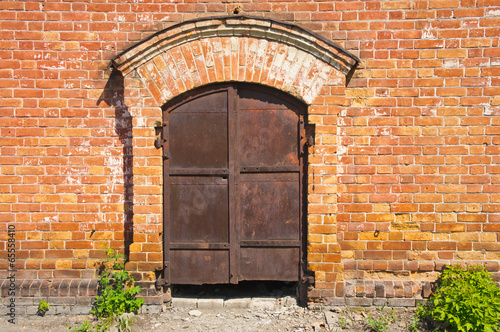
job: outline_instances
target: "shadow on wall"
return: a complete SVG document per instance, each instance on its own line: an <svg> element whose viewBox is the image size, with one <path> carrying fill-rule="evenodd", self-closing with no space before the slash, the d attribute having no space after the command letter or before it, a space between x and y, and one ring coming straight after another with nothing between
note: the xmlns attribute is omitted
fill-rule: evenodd
<svg viewBox="0 0 500 332"><path fill-rule="evenodd" d="M123 181L124 221L124 249L126 257L129 258L130 246L133 241L133 166L132 123L132 118L124 101L124 77L120 71L113 69L101 95L97 102L98 107L102 101L115 108L115 130L118 135L123 148L122 156L123 158Z"/></svg>

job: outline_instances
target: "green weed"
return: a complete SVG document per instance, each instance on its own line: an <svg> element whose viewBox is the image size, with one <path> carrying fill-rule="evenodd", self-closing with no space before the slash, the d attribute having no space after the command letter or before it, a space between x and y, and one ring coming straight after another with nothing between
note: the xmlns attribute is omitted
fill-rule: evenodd
<svg viewBox="0 0 500 332"><path fill-rule="evenodd" d="M79 327L67 328L71 331L78 332L104 332L109 330L109 328L115 324L119 332L131 331L131 326L134 321L133 317L129 317L121 316L125 313L132 313L137 314L145 300L136 298L141 289L139 286L134 286L134 280L128 271L125 270L125 257L117 251L113 249L106 249L107 259L101 264L101 272L99 278L99 296L97 296L91 311L97 322L93 323L86 319Z"/></svg>
<svg viewBox="0 0 500 332"><path fill-rule="evenodd" d="M492 279L492 274L488 272L482 267L470 267L462 270L459 266L449 266L444 270L437 283L437 290L424 305L419 305L416 314L418 318L427 323L427 327L454 332L489 332L500 331L500 289Z"/></svg>
<svg viewBox="0 0 500 332"><path fill-rule="evenodd" d="M351 322L349 318L347 318L342 315L340 315L338 320L338 324L341 329L346 329L350 326Z"/></svg>
<svg viewBox="0 0 500 332"><path fill-rule="evenodd" d="M373 331L380 332L384 332L388 331L388 326L392 323L396 321L396 317L394 312L392 309L390 313L383 314L378 318L373 317L370 313L366 320L366 321ZM382 308L377 308L377 310L382 312L384 310L385 306L385 304Z"/></svg>
<svg viewBox="0 0 500 332"><path fill-rule="evenodd" d="M126 312L132 312L136 314L144 302L144 299L137 299L136 296L142 289L138 286L134 286L134 280L128 271L124 270L124 256L113 249L109 249L105 251L108 256L103 265L103 270L100 276L100 291L101 295L96 298L94 306L91 312L99 319L114 319Z"/></svg>
<svg viewBox="0 0 500 332"><path fill-rule="evenodd" d="M407 325L407 328L409 332L415 332L419 331L420 321L417 316L413 316L411 321L409 325Z"/></svg>
<svg viewBox="0 0 500 332"><path fill-rule="evenodd" d="M45 312L49 310L50 305L44 300L40 300L38 308L38 310L44 311Z"/></svg>
<svg viewBox="0 0 500 332"><path fill-rule="evenodd" d="M81 325L76 327L71 328L70 329L69 324L67 326L69 330L69 331L76 332L86 332L95 331L95 330L92 326L90 321L86 319Z"/></svg>

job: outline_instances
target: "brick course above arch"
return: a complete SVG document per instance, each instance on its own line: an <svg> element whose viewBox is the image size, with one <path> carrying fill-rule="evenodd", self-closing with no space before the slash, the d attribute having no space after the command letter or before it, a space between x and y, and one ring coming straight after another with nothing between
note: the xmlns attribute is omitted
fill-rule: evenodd
<svg viewBox="0 0 500 332"><path fill-rule="evenodd" d="M359 61L356 57L338 46L302 28L268 19L242 16L215 17L181 23L158 33L129 49L113 60L113 65L125 75L135 72L140 76L158 104L162 104L179 94L193 88L212 83L234 81L259 83L277 88L311 104L325 84L340 85L350 78Z"/></svg>

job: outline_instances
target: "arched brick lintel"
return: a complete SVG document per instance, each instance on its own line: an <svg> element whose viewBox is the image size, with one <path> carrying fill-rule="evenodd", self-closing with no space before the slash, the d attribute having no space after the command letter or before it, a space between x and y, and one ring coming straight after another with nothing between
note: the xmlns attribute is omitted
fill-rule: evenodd
<svg viewBox="0 0 500 332"><path fill-rule="evenodd" d="M356 57L333 43L309 31L294 25L263 18L243 16L226 16L228 17L205 18L181 23L161 31L129 49L113 60L113 66L126 75L135 72L140 76L153 97L160 106L179 94L197 87L211 83L235 81L257 83L277 88L311 105L324 85L337 86L345 84L353 73L359 61Z"/></svg>
<svg viewBox="0 0 500 332"><path fill-rule="evenodd" d="M309 147L309 160L308 175L315 183L307 186L308 204L307 216L308 238L307 268L315 274L315 288L307 293L310 298L342 296L344 288L340 248L336 236L335 214L337 210L336 163L338 129L336 125L337 116L345 104L344 87L358 64L358 59L334 44L299 27L266 19L235 16L223 18L203 19L182 23L160 32L128 50L113 60L113 66L123 74L125 93L124 103L132 120L131 137L134 159L132 163L133 185L133 233L138 235L130 246L130 264L145 269L164 268L160 252L163 205L161 191L163 165L162 150L154 148L155 130L153 126L163 119L162 106L178 95L201 86L221 82L244 82L261 84L281 90L308 104L307 125L314 125L314 146ZM145 263L137 254L157 250L153 255L148 254L149 262ZM320 243L318 239L325 239L328 234L328 242ZM155 278L151 274L144 278Z"/></svg>

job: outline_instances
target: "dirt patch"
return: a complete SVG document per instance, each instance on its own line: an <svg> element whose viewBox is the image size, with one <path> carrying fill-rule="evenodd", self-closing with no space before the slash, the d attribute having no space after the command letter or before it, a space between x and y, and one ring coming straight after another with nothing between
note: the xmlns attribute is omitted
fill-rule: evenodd
<svg viewBox="0 0 500 332"><path fill-rule="evenodd" d="M411 331L410 327L414 316L414 309L394 309L394 313L389 308L357 310L351 308L309 309L295 306L274 310L250 309L215 309L166 308L165 312L157 314L142 314L135 316L133 331L212 331L230 332L239 331L245 332L264 331L290 331L294 332L319 331L373 331L368 322L370 320L379 320L389 316L391 322L387 324L387 331ZM27 331L68 331L68 327L78 326L86 319L93 319L87 315L48 315L44 317L34 316L17 316L15 325L8 323L5 316L0 318L0 331L8 332Z"/></svg>
<svg viewBox="0 0 500 332"><path fill-rule="evenodd" d="M396 331L425 331L421 328L417 328L415 318L415 308L380 308L361 309L347 308L333 308L328 310L324 310L327 325L331 329L328 331L385 331L389 332Z"/></svg>

